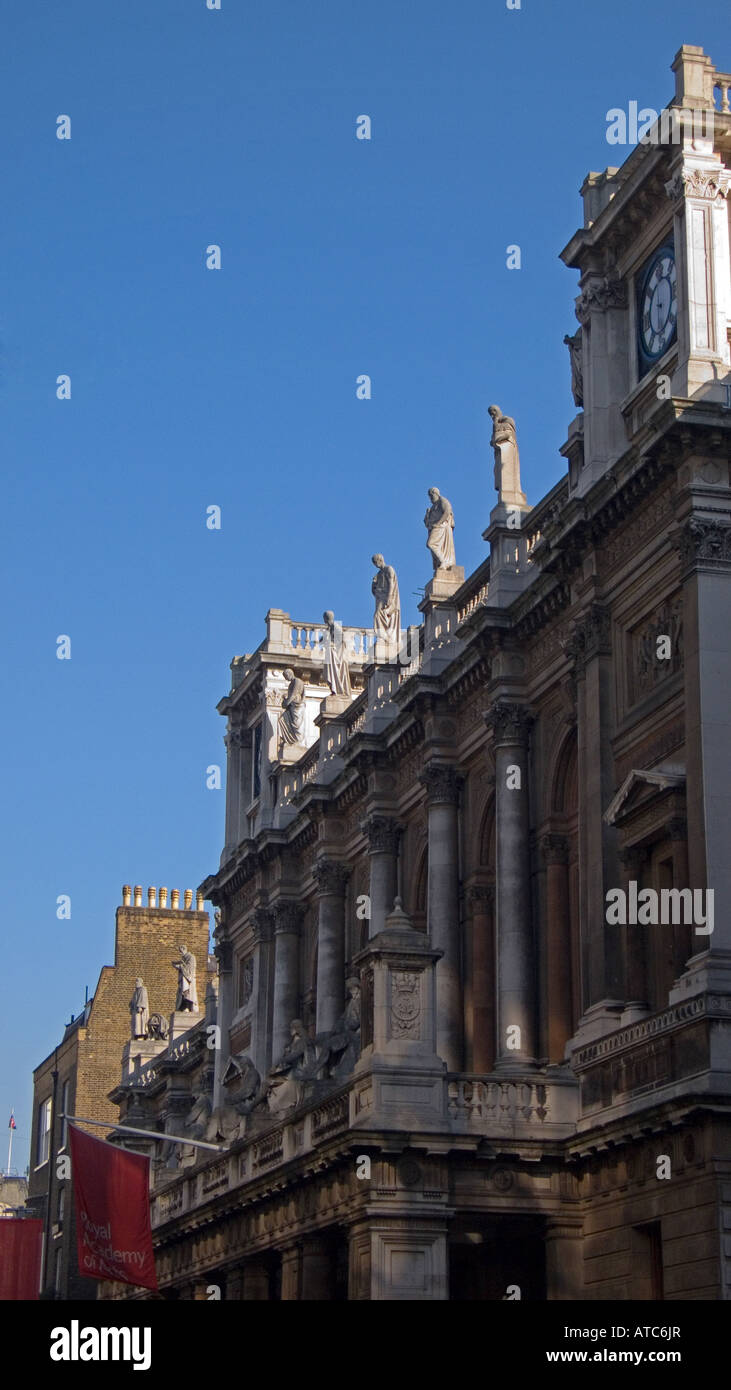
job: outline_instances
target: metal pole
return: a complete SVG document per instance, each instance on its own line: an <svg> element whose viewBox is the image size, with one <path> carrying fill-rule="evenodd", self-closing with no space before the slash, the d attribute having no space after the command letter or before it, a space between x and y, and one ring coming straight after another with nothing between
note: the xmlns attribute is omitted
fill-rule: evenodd
<svg viewBox="0 0 731 1390"><path fill-rule="evenodd" d="M53 1087L52 1092L50 1129L49 1140L48 1175L44 1232L43 1276L42 1291L46 1290L47 1286L51 1220L52 1188L55 1153L54 1138L55 1132L58 1076L57 1061L58 1047L54 1054L54 1068L52 1074Z"/></svg>
<svg viewBox="0 0 731 1390"><path fill-rule="evenodd" d="M11 1171L12 1146L13 1132L13 1128L11 1124L9 1135L8 1160L7 1169L7 1175L9 1178Z"/></svg>
<svg viewBox="0 0 731 1390"><path fill-rule="evenodd" d="M127 1133L159 1141L168 1141L196 1147L217 1152L228 1152L229 1145L214 1144L185 1137L177 1136L158 1131L154 1131L112 1123L108 1121L98 1121L86 1118L69 1115L62 1116L70 1123L85 1124L113 1130L117 1132Z"/></svg>

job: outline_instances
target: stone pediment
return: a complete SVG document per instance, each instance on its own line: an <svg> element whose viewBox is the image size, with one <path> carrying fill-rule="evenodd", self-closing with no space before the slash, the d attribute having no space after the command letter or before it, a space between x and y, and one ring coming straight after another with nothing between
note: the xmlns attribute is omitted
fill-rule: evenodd
<svg viewBox="0 0 731 1390"><path fill-rule="evenodd" d="M668 793L678 793L684 798L685 784L685 768L678 764L667 764L655 769L633 769L629 772L604 813L603 819L607 824L617 826L626 824L635 814L645 810L652 804L666 798Z"/></svg>

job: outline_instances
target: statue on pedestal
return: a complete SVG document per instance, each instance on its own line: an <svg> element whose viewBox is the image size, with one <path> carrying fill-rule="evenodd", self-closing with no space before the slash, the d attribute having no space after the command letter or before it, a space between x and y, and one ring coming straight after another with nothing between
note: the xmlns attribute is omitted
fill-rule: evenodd
<svg viewBox="0 0 731 1390"><path fill-rule="evenodd" d="M271 1068L266 1087L266 1101L270 1112L276 1114L293 1107L301 1100L302 1090L301 1082L313 1078L313 1065L316 1061L316 1051L312 1041L309 1037L301 1020L295 1018L290 1025L291 1040L278 1062Z"/></svg>
<svg viewBox="0 0 731 1390"><path fill-rule="evenodd" d="M360 1054L361 1000L361 987L359 977L350 977L346 982L347 1003L344 1010L331 1031L317 1036L315 1042L318 1052L315 1067L317 1076L325 1075L333 1079L341 1079L350 1075Z"/></svg>
<svg viewBox="0 0 731 1390"><path fill-rule="evenodd" d="M178 971L178 988L175 1006L175 1011L198 1011L198 1002L196 988L196 959L193 953L188 951L185 945L180 945L180 959L171 963Z"/></svg>
<svg viewBox="0 0 731 1390"><path fill-rule="evenodd" d="M512 418L502 414L500 408L492 404L488 410L493 426L491 441L495 459L494 481L501 503L522 506L527 504L526 495L521 491L520 478L520 465L515 423Z"/></svg>
<svg viewBox="0 0 731 1390"><path fill-rule="evenodd" d="M377 567L377 573L372 582L372 592L375 598L374 631L374 638L376 642L380 639L387 644L389 652L397 653L400 643L400 631L401 617L399 587L395 570L387 564L381 554L374 554L371 561Z"/></svg>
<svg viewBox="0 0 731 1390"><path fill-rule="evenodd" d="M432 555L434 574L440 569L452 569L456 563L453 534L454 526L454 517L451 505L447 499L441 495L438 488L431 487L428 494L431 504L424 517L424 523L428 530L427 540L426 544Z"/></svg>
<svg viewBox="0 0 731 1390"><path fill-rule="evenodd" d="M131 1035L133 1039L144 1039L148 1036L149 1009L148 992L140 976L135 981L135 987L129 1007L131 1016Z"/></svg>
<svg viewBox="0 0 731 1390"><path fill-rule="evenodd" d="M583 366L582 331L580 327L573 336L566 334L562 342L569 348L571 371L571 387L574 404L578 407L583 407Z"/></svg>
<svg viewBox="0 0 731 1390"><path fill-rule="evenodd" d="M286 668L283 673L289 684L282 702L282 710L278 722L278 741L280 746L305 745L305 689L304 682L295 676L293 670Z"/></svg>
<svg viewBox="0 0 731 1390"><path fill-rule="evenodd" d="M327 628L326 641L326 660L325 673L327 682L333 695L352 697L352 692L348 664L344 650L342 625L335 622L334 613L328 609L322 616Z"/></svg>

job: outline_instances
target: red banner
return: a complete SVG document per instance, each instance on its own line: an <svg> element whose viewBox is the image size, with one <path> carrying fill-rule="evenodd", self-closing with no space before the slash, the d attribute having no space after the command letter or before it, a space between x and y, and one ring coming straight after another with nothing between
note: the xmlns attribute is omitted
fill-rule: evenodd
<svg viewBox="0 0 731 1390"><path fill-rule="evenodd" d="M0 1301L34 1300L39 1297L43 1234L43 1220L31 1218L0 1218Z"/></svg>
<svg viewBox="0 0 731 1390"><path fill-rule="evenodd" d="M78 1259L79 1273L86 1277L113 1280L157 1290L150 1220L149 1184L149 1158L131 1153L95 1138L70 1125L71 1163L75 1197Z"/></svg>

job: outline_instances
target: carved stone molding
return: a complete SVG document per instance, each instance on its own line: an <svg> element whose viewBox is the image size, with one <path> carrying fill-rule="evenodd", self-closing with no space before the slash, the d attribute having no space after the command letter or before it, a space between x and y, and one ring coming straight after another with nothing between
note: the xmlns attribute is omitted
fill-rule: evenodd
<svg viewBox="0 0 731 1390"><path fill-rule="evenodd" d="M420 973L408 971L393 971L391 975L391 1033L394 1038L418 1038L420 1034L421 997L420 988Z"/></svg>
<svg viewBox="0 0 731 1390"><path fill-rule="evenodd" d="M549 832L540 839L540 851L545 864L564 864L568 863L569 845L568 838L558 833Z"/></svg>
<svg viewBox="0 0 731 1390"><path fill-rule="evenodd" d="M314 864L313 873L317 887L317 893L321 896L333 894L343 896L349 875L349 870L345 865L331 859L320 859Z"/></svg>
<svg viewBox="0 0 731 1390"><path fill-rule="evenodd" d="M285 933L298 935L300 931L302 918L302 912L298 903L288 899L282 899L275 903L273 908L274 930L275 935Z"/></svg>
<svg viewBox="0 0 731 1390"><path fill-rule="evenodd" d="M369 854L380 853L397 854L401 828L393 818L378 814L373 814L364 822L362 827L367 838Z"/></svg>
<svg viewBox="0 0 731 1390"><path fill-rule="evenodd" d="M425 788L427 795L427 801L431 804L439 803L456 805L459 799L459 795L462 779L457 773L454 767L448 764L432 762L428 764L419 777L419 781Z"/></svg>
<svg viewBox="0 0 731 1390"><path fill-rule="evenodd" d="M498 701L484 716L487 727L493 731L495 745L525 746L534 718L523 705L506 701Z"/></svg>
<svg viewBox="0 0 731 1390"><path fill-rule="evenodd" d="M700 199L714 203L723 201L727 196L731 182L731 175L723 170L710 171L697 169L678 170L673 177L664 186L668 197L675 202L688 198Z"/></svg>
<svg viewBox="0 0 731 1390"><path fill-rule="evenodd" d="M707 520L693 517L683 526L679 539L681 559L684 570L698 566L704 569L728 569L731 565L731 524L726 520Z"/></svg>
<svg viewBox="0 0 731 1390"><path fill-rule="evenodd" d="M597 602L592 602L587 613L578 619L571 635L564 644L564 651L573 662L577 676L583 676L587 662L597 656L611 654L611 617L608 609Z"/></svg>
<svg viewBox="0 0 731 1390"><path fill-rule="evenodd" d="M216 942L214 953L218 961L220 973L231 973L233 966L233 948L230 940L220 940Z"/></svg>
<svg viewBox="0 0 731 1390"><path fill-rule="evenodd" d="M608 275L590 284L582 292L577 299L575 309L577 319L583 325L587 324L593 312L603 312L609 309L626 309L628 301L626 282L618 279L612 280Z"/></svg>
<svg viewBox="0 0 731 1390"><path fill-rule="evenodd" d="M236 748L240 749L249 745L251 741L251 732L239 724L230 726L224 738L227 748Z"/></svg>

